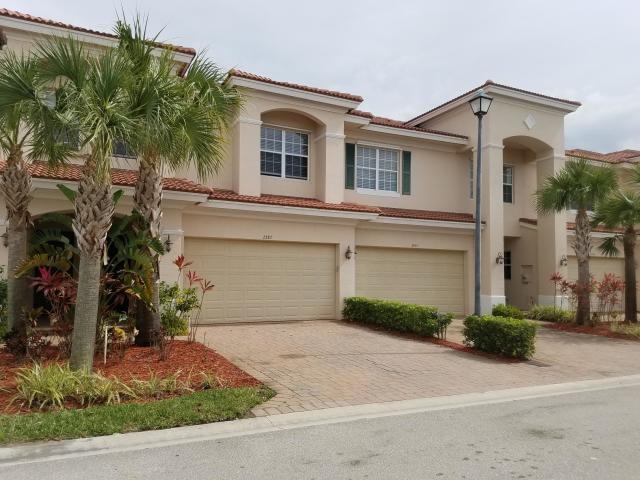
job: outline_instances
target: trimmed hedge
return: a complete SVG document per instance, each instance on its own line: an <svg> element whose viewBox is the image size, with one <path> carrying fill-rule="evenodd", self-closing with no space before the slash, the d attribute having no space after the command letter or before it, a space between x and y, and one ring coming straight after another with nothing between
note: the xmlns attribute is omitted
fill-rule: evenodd
<svg viewBox="0 0 640 480"><path fill-rule="evenodd" d="M436 336L440 338L444 338L448 325L452 322L453 314L445 314L439 313L436 307L360 297L347 297L344 301L343 317L347 320L376 325L390 330L413 333L423 336Z"/></svg>
<svg viewBox="0 0 640 480"><path fill-rule="evenodd" d="M492 315L498 317L502 317L520 319L524 319L524 313L518 307L510 305L502 304L498 304L493 307L492 311Z"/></svg>
<svg viewBox="0 0 640 480"><path fill-rule="evenodd" d="M535 305L528 313L528 318L535 320L564 323L568 323L573 322L574 318L573 312L549 305Z"/></svg>
<svg viewBox="0 0 640 480"><path fill-rule="evenodd" d="M465 344L483 351L509 357L522 358L529 358L535 353L535 345L536 325L528 321L511 318L496 317L488 315L482 316L471 315L464 320L464 330Z"/></svg>

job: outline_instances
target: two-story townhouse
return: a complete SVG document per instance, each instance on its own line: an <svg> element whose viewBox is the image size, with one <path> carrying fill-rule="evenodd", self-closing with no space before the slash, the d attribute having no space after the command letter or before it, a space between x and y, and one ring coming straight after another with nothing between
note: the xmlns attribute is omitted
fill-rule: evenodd
<svg viewBox="0 0 640 480"><path fill-rule="evenodd" d="M467 103L478 89L474 89L409 121L389 120L358 109L364 100L357 95L277 81L234 69L227 80L241 88L247 101L228 139L227 157L219 174L203 186L189 169L165 179L163 238L173 245L160 264L163 279L175 279L171 260L180 253L194 262L194 268L217 285L206 301L202 317L205 322L267 321L340 318L342 299L353 294L433 305L458 314L469 313L473 306L474 166L477 122ZM565 165L564 118L581 104L489 82L481 86L494 100L483 133L482 286L483 309L508 301L524 308L532 303L554 303L554 290L548 279L553 272L575 275L571 247L571 225L564 214L537 217L532 194L545 178ZM114 44L113 36L6 10L0 10L0 26L7 40L5 48L29 50L36 39L54 35L73 35L94 46ZM33 166L34 190L31 212L34 218L51 211L70 212L70 205L55 187L60 182L73 186L80 176L81 154L73 164L53 172L40 163ZM114 150L113 184L126 192L117 212L130 211L136 164L123 147ZM159 44L173 51L178 65L187 65L196 53L192 49ZM596 269L618 269L619 259L600 260ZM602 164L611 160L569 152ZM0 245L0 260L6 259L6 249Z"/></svg>

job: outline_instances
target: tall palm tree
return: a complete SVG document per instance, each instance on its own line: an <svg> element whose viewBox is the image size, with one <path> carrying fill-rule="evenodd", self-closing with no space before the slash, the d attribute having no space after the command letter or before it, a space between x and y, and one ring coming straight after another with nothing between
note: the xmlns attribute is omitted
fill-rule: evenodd
<svg viewBox="0 0 640 480"><path fill-rule="evenodd" d="M589 260L591 249L591 226L588 212L598 205L611 192L617 187L617 179L614 170L608 166L594 166L584 159L568 160L565 166L553 176L546 179L542 187L536 193L536 206L539 214L548 214L572 209L576 210L575 225L575 238L573 245L578 264L578 302L576 314L576 322L581 325L591 323L590 300L590 279Z"/></svg>
<svg viewBox="0 0 640 480"><path fill-rule="evenodd" d="M131 103L126 88L129 77L128 64L116 49L107 48L100 52L88 54L77 40L66 38L40 44L38 49L43 77L56 86L56 101L67 119L66 130L77 135L81 149L87 152L82 174L74 200L74 210L73 229L79 251L78 291L75 313L70 364L74 369L92 368L100 291L101 259L103 255L106 237L111 224L114 211L114 200L111 193L110 163L113 145L116 140L127 138L127 133L133 126L130 107Z"/></svg>
<svg viewBox="0 0 640 480"><path fill-rule="evenodd" d="M31 176L28 169L30 160L43 158L42 134L48 130L55 121L55 113L48 101L47 85L39 74L35 56L6 51L0 58L0 148L7 159L0 183L0 190L5 200L7 213L8 257L8 327L21 332L24 328L22 310L28 306L26 278L17 278L13 273L27 255L27 232L29 220L29 206L31 199ZM60 145L58 149L53 149L46 158L51 164L59 161L64 155L65 145Z"/></svg>
<svg viewBox="0 0 640 480"><path fill-rule="evenodd" d="M218 170L222 161L225 143L225 133L235 118L241 104L241 97L237 89L225 82L226 75L208 60L197 57L181 77L176 71L170 50L156 54L157 37L147 37L146 22L137 16L131 24L123 17L116 26L120 49L129 61L133 79L129 84L131 98L135 99L135 112L136 128L129 137L129 145L137 154L139 161L139 173L134 195L135 209L143 216L152 237L159 237L161 233L162 176L165 169L174 170L191 165L195 167L200 179L205 179ZM140 343L149 342L150 331L160 327L159 302L159 263L156 257L156 280L153 298L153 308L147 311L138 336Z"/></svg>
<svg viewBox="0 0 640 480"><path fill-rule="evenodd" d="M609 228L622 227L623 232L607 238L600 245L601 252L607 256L615 256L619 255L618 242L622 243L624 255L625 287L625 321L637 323L636 261L635 256L635 249L637 236L636 225L640 224L640 193L629 189L622 191L617 191L605 199L598 207L593 220L594 225L601 224ZM636 168L635 175L640 180L640 170Z"/></svg>

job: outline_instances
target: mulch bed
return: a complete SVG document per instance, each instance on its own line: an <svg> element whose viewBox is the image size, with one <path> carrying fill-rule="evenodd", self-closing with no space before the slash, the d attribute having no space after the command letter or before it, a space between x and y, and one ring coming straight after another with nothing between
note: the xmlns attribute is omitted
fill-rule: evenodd
<svg viewBox="0 0 640 480"><path fill-rule="evenodd" d="M546 328L573 333L578 333L613 338L629 340L640 341L640 338L632 335L622 334L624 333L611 332L609 323L600 323L593 326L580 325L569 323L547 323L543 326Z"/></svg>
<svg viewBox="0 0 640 480"><path fill-rule="evenodd" d="M190 375L195 378L201 373L214 374L225 388L254 387L263 385L259 381L239 368L217 352L197 342L191 343L177 339L173 345L168 359L164 361L160 360L158 351L152 347L144 347L132 346L126 349L123 360L113 355L108 358L105 366L103 358L98 356L94 359L94 370L107 377L115 377L126 383L133 379L147 380L153 376L164 378L177 373L180 379L186 380ZM17 369L30 365L30 360L18 359L0 347L0 413L25 413L30 411L15 404L11 405L11 399L15 393L15 376ZM51 346L47 351L43 363L47 364L67 361L57 359L57 350Z"/></svg>

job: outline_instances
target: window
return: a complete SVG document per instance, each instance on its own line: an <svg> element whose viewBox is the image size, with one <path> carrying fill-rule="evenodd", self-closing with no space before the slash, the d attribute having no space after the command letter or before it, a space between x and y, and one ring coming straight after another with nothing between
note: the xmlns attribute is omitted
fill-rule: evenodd
<svg viewBox="0 0 640 480"><path fill-rule="evenodd" d="M115 141L113 147L112 152L114 157L129 158L136 158L136 154L129 146L126 142L122 141Z"/></svg>
<svg viewBox="0 0 640 480"><path fill-rule="evenodd" d="M308 180L308 168L309 152L308 135L304 133L272 127L261 127L261 142L260 161L261 175Z"/></svg>
<svg viewBox="0 0 640 480"><path fill-rule="evenodd" d="M57 138L56 139L64 145L68 147L72 150L79 151L80 149L80 136L78 130L68 129L58 129L55 133Z"/></svg>
<svg viewBox="0 0 640 480"><path fill-rule="evenodd" d="M504 279L507 280L511 280L512 276L512 267L511 252L509 251L505 251L504 254Z"/></svg>
<svg viewBox="0 0 640 480"><path fill-rule="evenodd" d="M513 166L503 166L503 203L513 203Z"/></svg>
<svg viewBox="0 0 640 480"><path fill-rule="evenodd" d="M362 189L389 192L398 192L398 178L399 150L386 149L361 145L357 145L356 152L356 184L357 188Z"/></svg>
<svg viewBox="0 0 640 480"><path fill-rule="evenodd" d="M474 198L474 162L472 158L471 157L468 161L468 166L469 188L469 198L472 199Z"/></svg>

